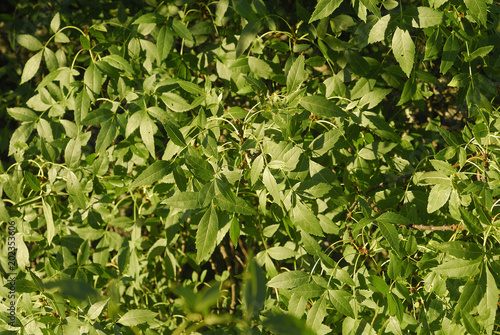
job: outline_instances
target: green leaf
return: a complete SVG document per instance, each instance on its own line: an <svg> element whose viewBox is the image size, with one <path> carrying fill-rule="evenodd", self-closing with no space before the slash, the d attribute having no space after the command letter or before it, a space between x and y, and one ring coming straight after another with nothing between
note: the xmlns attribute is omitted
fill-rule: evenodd
<svg viewBox="0 0 500 335"><path fill-rule="evenodd" d="M107 304L110 300L110 298L107 298L107 299L100 301L97 302L91 305L87 313L87 314L90 319L90 320L94 320L98 318Z"/></svg>
<svg viewBox="0 0 500 335"><path fill-rule="evenodd" d="M460 212L464 223L468 231L472 233L473 234L480 234L484 231L479 220L473 213L467 210L462 207L459 207Z"/></svg>
<svg viewBox="0 0 500 335"><path fill-rule="evenodd" d="M180 193L174 194L174 195L163 200L162 203L175 208L188 209L195 209L199 208L200 204L198 200L199 192L186 191Z"/></svg>
<svg viewBox="0 0 500 335"><path fill-rule="evenodd" d="M101 88L103 80L102 75L100 70L96 65L95 63L91 63L87 69L85 70L84 77L84 82L87 87L94 96L99 95Z"/></svg>
<svg viewBox="0 0 500 335"><path fill-rule="evenodd" d="M83 192L83 190L78 179L75 174L71 171L69 171L67 177L67 189L70 196L76 204L79 207L84 210L86 210L87 206L87 200Z"/></svg>
<svg viewBox="0 0 500 335"><path fill-rule="evenodd" d="M167 107L175 112L185 112L191 110L191 105L184 99L178 95L172 92L165 92L167 93L163 93L160 97Z"/></svg>
<svg viewBox="0 0 500 335"><path fill-rule="evenodd" d="M173 33L169 27L165 25L160 29L158 33L157 38L158 57L159 62L160 62L166 59L173 45L174 40Z"/></svg>
<svg viewBox="0 0 500 335"><path fill-rule="evenodd" d="M489 132L488 126L487 125L483 123L478 123L480 124L475 124L473 128L472 127L472 132L474 136L477 140L479 140L487 136L488 136Z"/></svg>
<svg viewBox="0 0 500 335"><path fill-rule="evenodd" d="M297 201L296 205L293 209L293 222L302 229L309 234L312 234L318 236L323 236L323 232L318 218L314 215L312 211L299 201Z"/></svg>
<svg viewBox="0 0 500 335"><path fill-rule="evenodd" d="M43 197L42 198L42 206L44 215L46 222L46 231L45 233L47 240L48 245L50 246L55 235L55 226L54 224L52 211L51 207L47 204Z"/></svg>
<svg viewBox="0 0 500 335"><path fill-rule="evenodd" d="M297 255L297 252L288 248L279 246L268 248L267 251L270 257L276 260L282 260L287 259L293 257Z"/></svg>
<svg viewBox="0 0 500 335"><path fill-rule="evenodd" d="M337 311L338 311L343 315L345 315L354 318L355 316L354 312L350 304L350 300L353 296L351 294L345 291L339 290L328 290L328 295L329 293L330 300Z"/></svg>
<svg viewBox="0 0 500 335"><path fill-rule="evenodd" d="M236 52L236 58L243 54L254 41L258 33L261 29L261 20L252 20L247 23L244 28L237 43Z"/></svg>
<svg viewBox="0 0 500 335"><path fill-rule="evenodd" d="M91 46L90 41L88 37L83 35L80 35L79 39L83 49L86 50L90 50L91 48Z"/></svg>
<svg viewBox="0 0 500 335"><path fill-rule="evenodd" d="M262 180L268 191L271 195L273 198L274 202L279 204L281 201L280 191L279 190L278 185L275 178L274 177L271 173L268 167L266 166L263 173L262 178Z"/></svg>
<svg viewBox="0 0 500 335"><path fill-rule="evenodd" d="M26 63L21 76L21 80L20 84L22 84L28 81L34 77L38 70L40 66L41 61L43 54L43 50L37 53L30 58Z"/></svg>
<svg viewBox="0 0 500 335"><path fill-rule="evenodd" d="M129 188L131 189L148 185L152 185L155 182L161 179L171 172L172 169L171 162L158 160L160 161L156 161L142 172L132 183Z"/></svg>
<svg viewBox="0 0 500 335"><path fill-rule="evenodd" d="M371 12L376 16L379 18L380 18L381 14L379 7L378 9L379 1L377 0L361 0L361 3Z"/></svg>
<svg viewBox="0 0 500 335"><path fill-rule="evenodd" d="M118 130L116 124L115 120L108 120L103 123L99 132L96 142L96 147L95 149L97 153L104 153L108 149L112 142L116 139L116 135Z"/></svg>
<svg viewBox="0 0 500 335"><path fill-rule="evenodd" d="M342 131L339 129L334 129L327 132L323 133L314 139L309 146L309 149L313 151L315 157L319 157L323 155L332 150L342 134Z"/></svg>
<svg viewBox="0 0 500 335"><path fill-rule="evenodd" d="M379 221L377 218L378 225L381 232L385 239L389 244L392 249L399 255L400 253L399 235L397 230L394 226L394 224L389 223L385 220L383 220ZM383 218L387 220L387 217Z"/></svg>
<svg viewBox="0 0 500 335"><path fill-rule="evenodd" d="M18 44L31 51L37 51L43 48L44 47L42 43L35 37L31 35L25 34L21 34L16 36L16 40Z"/></svg>
<svg viewBox="0 0 500 335"><path fill-rule="evenodd" d="M297 90L303 82L307 79L308 75L304 68L305 57L301 55L296 59L295 59L288 73L286 85L287 85L287 90L288 94L290 94Z"/></svg>
<svg viewBox="0 0 500 335"><path fill-rule="evenodd" d="M440 70L441 73L444 74L450 69L454 62L459 52L460 48L458 41L456 36L452 33L447 39L443 48L443 52L441 61Z"/></svg>
<svg viewBox="0 0 500 335"><path fill-rule="evenodd" d="M442 276L454 278L470 277L475 276L479 271L481 262L482 264L483 256L471 260L465 259L454 259L441 264L436 267L432 268L432 271Z"/></svg>
<svg viewBox="0 0 500 335"><path fill-rule="evenodd" d="M322 324L324 319L328 314L326 308L326 303L325 296L323 295L316 301L307 314L306 325L307 325L312 329L319 329Z"/></svg>
<svg viewBox="0 0 500 335"><path fill-rule="evenodd" d="M38 119L38 115L30 109L21 107L15 107L13 108L7 108L7 111L10 116L16 120L21 121L26 121L30 122L35 121Z"/></svg>
<svg viewBox="0 0 500 335"><path fill-rule="evenodd" d="M393 225L397 225L399 226L401 225L408 226L412 224L412 222L405 217L399 214L392 212L385 212L377 218L377 222L382 222Z"/></svg>
<svg viewBox="0 0 500 335"><path fill-rule="evenodd" d="M186 146L186 143L184 138L182 134L178 129L178 128L169 121L165 119L162 123L170 139L177 145L182 147Z"/></svg>
<svg viewBox="0 0 500 335"><path fill-rule="evenodd" d="M416 25L420 28L426 28L435 26L441 24L443 16L443 12L427 7L422 6L417 8L418 12L418 25Z"/></svg>
<svg viewBox="0 0 500 335"><path fill-rule="evenodd" d="M333 13L333 11L339 7L342 2L342 0L319 0L315 7L315 9L309 21L309 24L314 21L322 19L329 16Z"/></svg>
<svg viewBox="0 0 500 335"><path fill-rule="evenodd" d="M397 146L397 143L387 142L374 142L367 145L359 151L358 156L366 160L373 160L377 159L390 152L393 148Z"/></svg>
<svg viewBox="0 0 500 335"><path fill-rule="evenodd" d="M296 271L289 271L281 273L271 279L266 285L273 288L284 289L289 289L297 287L308 282L310 277L310 276L307 272L295 270Z"/></svg>
<svg viewBox="0 0 500 335"><path fill-rule="evenodd" d="M146 112L143 112L142 114L140 126L140 131L141 137L148 150L152 157L156 157L155 152L154 135L157 131L157 127Z"/></svg>
<svg viewBox="0 0 500 335"><path fill-rule="evenodd" d="M154 322L156 317L158 313L147 310L135 309L137 310L130 310L123 315L117 322L125 326L136 326L140 324L149 323Z"/></svg>
<svg viewBox="0 0 500 335"><path fill-rule="evenodd" d="M385 39L385 35L388 25L390 21L390 14L386 15L380 19L375 23L370 31L368 39L368 43L374 43L382 41Z"/></svg>
<svg viewBox="0 0 500 335"><path fill-rule="evenodd" d="M250 170L251 177L251 181L252 185L256 185L255 184L258 180L264 167L264 160L262 155L259 155L252 163L251 172Z"/></svg>
<svg viewBox="0 0 500 335"><path fill-rule="evenodd" d="M314 115L317 115L329 118L336 117L345 117L346 113L336 105L322 96L314 95L316 96L308 96L302 97L300 101L300 105Z"/></svg>
<svg viewBox="0 0 500 335"><path fill-rule="evenodd" d="M219 229L218 217L214 206L211 206L205 213L201 219L198 225L198 229L196 235L196 240L197 258L198 262L206 261L211 255L215 249L217 240L217 233Z"/></svg>
<svg viewBox="0 0 500 335"><path fill-rule="evenodd" d="M482 24L485 28L486 27L487 19L487 7L486 0L464 0L464 2L466 6L469 10L468 14L477 22Z"/></svg>
<svg viewBox="0 0 500 335"><path fill-rule="evenodd" d="M483 256L484 254L482 249L479 245L472 243L460 241L438 242L432 241L431 245L439 251L448 253L452 256L458 258L467 259L471 260L472 259L476 259Z"/></svg>
<svg viewBox="0 0 500 335"><path fill-rule="evenodd" d="M130 63L120 56L121 55L114 54L103 57L101 60L102 61L106 62L110 65L131 75L135 73Z"/></svg>
<svg viewBox="0 0 500 335"><path fill-rule="evenodd" d="M237 197L234 198L234 202L225 197L221 194L215 195L215 203L222 209L226 211L246 215L253 215L257 212L251 207L247 203L243 198Z"/></svg>
<svg viewBox="0 0 500 335"><path fill-rule="evenodd" d="M470 277L465 285L454 309L453 319L457 321L461 314L470 313L473 309L477 308L479 304L484 296L486 292L487 283L486 281L485 270L484 270L479 278L475 277Z"/></svg>
<svg viewBox="0 0 500 335"><path fill-rule="evenodd" d="M403 30L397 27L394 33L392 40L393 53L396 59L404 73L408 76L409 78L413 67L415 54L415 46L409 33L408 30Z"/></svg>
<svg viewBox="0 0 500 335"><path fill-rule="evenodd" d="M263 309L266 301L266 277L262 269L254 259L249 262L245 275L246 279L244 283L243 292L243 301L247 315L252 316L258 315L259 311Z"/></svg>
<svg viewBox="0 0 500 335"><path fill-rule="evenodd" d="M481 47L475 50L467 57L466 58L467 61L471 61L475 59L476 58L480 57L484 58L486 56L490 54L494 47L493 45L491 45L487 46Z"/></svg>
<svg viewBox="0 0 500 335"><path fill-rule="evenodd" d="M269 64L263 60L255 57L250 56L249 58L248 56L248 64L252 73L253 73L259 78L269 79L270 77L273 73L273 71Z"/></svg>
<svg viewBox="0 0 500 335"><path fill-rule="evenodd" d="M446 204L448 200L451 193L452 189L451 185L442 184L438 184L434 186L429 194L427 209L428 213L432 213L439 209Z"/></svg>
<svg viewBox="0 0 500 335"><path fill-rule="evenodd" d="M185 158L185 162L189 169L192 173L194 177L202 181L208 182L214 178L214 170L211 164L203 159L198 155L194 154L192 150Z"/></svg>
<svg viewBox="0 0 500 335"><path fill-rule="evenodd" d="M55 14L51 21L50 26L51 29L55 34L59 29L61 21L60 18L60 14L59 12Z"/></svg>
<svg viewBox="0 0 500 335"><path fill-rule="evenodd" d="M81 151L82 146L79 138L75 138L77 139L70 139L66 147L64 156L66 163L71 169L80 165Z"/></svg>
<svg viewBox="0 0 500 335"><path fill-rule="evenodd" d="M172 22L172 29L176 32L178 36L185 40L192 42L194 42L194 39L191 33L188 29L180 20L176 19L175 18Z"/></svg>
<svg viewBox="0 0 500 335"><path fill-rule="evenodd" d="M231 220L231 224L229 234L232 242L235 247L235 249L238 245L238 239L240 236L240 224L238 219L237 216L233 216L233 217Z"/></svg>

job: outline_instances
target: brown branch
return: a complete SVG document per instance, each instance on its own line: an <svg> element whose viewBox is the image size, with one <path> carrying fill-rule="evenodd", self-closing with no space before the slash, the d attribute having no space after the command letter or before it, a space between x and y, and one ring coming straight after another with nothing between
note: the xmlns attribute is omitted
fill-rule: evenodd
<svg viewBox="0 0 500 335"><path fill-rule="evenodd" d="M411 224L413 225L398 225L401 227L406 227L406 228L418 230L423 231L448 231L465 230L465 227L461 224L457 224L441 226L430 226Z"/></svg>

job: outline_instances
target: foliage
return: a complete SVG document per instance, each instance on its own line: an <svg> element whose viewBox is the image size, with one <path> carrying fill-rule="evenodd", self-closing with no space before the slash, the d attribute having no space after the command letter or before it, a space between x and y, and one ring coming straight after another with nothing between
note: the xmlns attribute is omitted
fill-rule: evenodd
<svg viewBox="0 0 500 335"><path fill-rule="evenodd" d="M82 17L77 0L38 11L32 4L32 14L51 18L37 29L40 33L18 30L11 36L11 46L30 53L19 76L22 98L9 100L8 116L16 125L7 152L15 160L1 169L0 220L16 222L19 273L17 279L17 327L7 326L7 307L2 304L1 323L7 332L23 334L175 334L198 332L210 334L246 333L257 334L493 333L500 331L498 307L500 221L497 217L500 189L498 94L500 74L500 27L498 3L486 0L372 1L279 1L239 0L150 2L141 6L104 2L92 8L94 18ZM0 262L6 268L5 251Z"/></svg>

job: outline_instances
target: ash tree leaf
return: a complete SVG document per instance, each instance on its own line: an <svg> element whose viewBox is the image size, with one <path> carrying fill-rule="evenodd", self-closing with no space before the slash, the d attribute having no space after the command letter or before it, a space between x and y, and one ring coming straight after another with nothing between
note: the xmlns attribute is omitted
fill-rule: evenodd
<svg viewBox="0 0 500 335"><path fill-rule="evenodd" d="M277 260L282 260L294 257L297 253L297 252L288 248L280 246L276 246L268 249L267 250L268 253L271 258Z"/></svg>
<svg viewBox="0 0 500 335"><path fill-rule="evenodd" d="M487 284L486 271L484 266L481 276L477 277L470 277L464 287L455 307L453 318L453 320L458 320L461 314L470 313L472 312L472 310L478 307L486 292Z"/></svg>
<svg viewBox="0 0 500 335"><path fill-rule="evenodd" d="M247 204L245 200L239 197L233 195L234 199L230 200L222 194L217 194L214 199L216 204L222 209L226 211L246 215L251 215L256 214L255 210Z"/></svg>
<svg viewBox="0 0 500 335"><path fill-rule="evenodd" d="M266 166L263 173L262 178L262 180L267 189L269 193L273 198L274 202L279 204L281 202L281 198L279 189L276 180L272 174L267 166Z"/></svg>
<svg viewBox="0 0 500 335"><path fill-rule="evenodd" d="M64 156L65 158L66 164L71 168L79 166L81 155L81 149L82 147L81 142L79 138L75 138L77 139L70 139L66 147Z"/></svg>
<svg viewBox="0 0 500 335"><path fill-rule="evenodd" d="M98 318L109 301L110 299L109 297L108 299L104 299L106 300L99 301L91 305L87 313L88 317L92 320L94 320Z"/></svg>
<svg viewBox="0 0 500 335"><path fill-rule="evenodd" d="M158 51L158 58L159 62L165 60L170 52L173 45L174 40L173 33L169 27L165 25L159 30L157 37L157 41L156 43Z"/></svg>
<svg viewBox="0 0 500 335"><path fill-rule="evenodd" d="M118 129L115 120L111 119L103 123L99 132L96 142L96 152L101 153L105 152L114 140L115 140Z"/></svg>
<svg viewBox="0 0 500 335"><path fill-rule="evenodd" d="M30 58L26 63L21 76L21 80L20 84L22 84L28 81L34 77L38 70L40 66L41 61L43 54L43 50L37 53Z"/></svg>
<svg viewBox="0 0 500 335"><path fill-rule="evenodd" d="M236 51L236 58L243 54L254 41L258 33L261 29L262 25L260 20L252 20L247 23L243 29L237 44Z"/></svg>
<svg viewBox="0 0 500 335"><path fill-rule="evenodd" d="M157 130L157 127L145 111L142 115L140 126L140 131L141 137L148 150L152 157L156 157L155 153L154 136Z"/></svg>
<svg viewBox="0 0 500 335"><path fill-rule="evenodd" d="M185 40L192 42L194 42L194 39L191 33L187 27L179 20L175 18L172 22L172 29L176 32L178 36Z"/></svg>
<svg viewBox="0 0 500 335"><path fill-rule="evenodd" d="M384 155L389 153L393 148L397 146L397 143L387 142L380 142L376 141L378 142L374 142L367 145L359 151L358 156L366 160L374 160L383 156Z"/></svg>
<svg viewBox="0 0 500 335"><path fill-rule="evenodd" d="M67 177L67 189L70 196L73 199L77 206L84 210L86 209L87 205L87 200L83 192L83 190L79 181L75 174L74 175L73 171L69 171Z"/></svg>
<svg viewBox="0 0 500 335"><path fill-rule="evenodd" d="M190 148L189 154L185 156L185 162L187 166L195 178L206 182L212 180L214 177L214 170L211 164L200 157L198 153Z"/></svg>
<svg viewBox="0 0 500 335"><path fill-rule="evenodd" d="M449 184L438 184L434 186L429 194L427 208L428 213L432 213L436 211L442 207L446 204L448 200L452 190L452 186Z"/></svg>
<svg viewBox="0 0 500 335"><path fill-rule="evenodd" d="M459 52L460 48L457 37L452 33L447 39L445 43L443 48L443 52L441 60L440 71L442 74L446 74L446 73L451 67L454 63L457 56Z"/></svg>
<svg viewBox="0 0 500 335"><path fill-rule="evenodd" d="M368 39L368 43L374 43L382 41L385 39L385 34L391 17L389 13L383 17L375 23L370 31Z"/></svg>
<svg viewBox="0 0 500 335"><path fill-rule="evenodd" d="M307 78L307 73L304 68L305 64L305 59L303 55L301 55L295 59L287 75L287 82L286 80L288 94L290 94L297 90L300 86Z"/></svg>
<svg viewBox="0 0 500 335"><path fill-rule="evenodd" d="M306 283L309 281L310 276L307 272L295 270L293 271L289 271L281 273L272 278L266 285L273 288L282 289L289 289L297 287Z"/></svg>
<svg viewBox="0 0 500 335"><path fill-rule="evenodd" d="M309 234L319 236L323 236L323 232L320 223L318 219L314 213L301 202L297 201L296 205L293 209L293 222L303 230Z"/></svg>
<svg viewBox="0 0 500 335"><path fill-rule="evenodd" d="M135 73L130 63L121 56L116 54L112 54L104 57L100 60L106 62L113 67L123 71L131 75Z"/></svg>
<svg viewBox="0 0 500 335"><path fill-rule="evenodd" d="M443 16L443 12L434 9L429 7L421 6L417 8L418 14L418 27L422 28L426 28L435 26L441 24Z"/></svg>
<svg viewBox="0 0 500 335"><path fill-rule="evenodd" d="M183 147L187 145L184 138L182 134L175 125L173 125L170 121L166 120L165 119L162 123L170 139L174 143L179 146Z"/></svg>
<svg viewBox="0 0 500 335"><path fill-rule="evenodd" d="M96 96L100 93L103 80L102 75L100 70L95 63L91 63L87 69L85 70L84 77L84 83L92 94L89 96Z"/></svg>
<svg viewBox="0 0 500 335"><path fill-rule="evenodd" d="M408 226L412 224L412 222L405 217L399 214L392 212L386 212L377 217L377 221L379 222L383 222L388 224L397 225L403 225Z"/></svg>
<svg viewBox="0 0 500 335"><path fill-rule="evenodd" d="M415 45L408 31L397 27L394 33L392 40L393 53L396 59L404 73L408 76L409 78L413 67L415 54Z"/></svg>
<svg viewBox="0 0 500 335"><path fill-rule="evenodd" d="M123 315L117 322L125 326L136 326L141 324L154 322L158 313L147 310L135 309L137 310L130 310Z"/></svg>
<svg viewBox="0 0 500 335"><path fill-rule="evenodd" d="M59 29L61 21L60 18L60 14L59 12L55 14L51 21L50 26L51 29L55 34Z"/></svg>
<svg viewBox="0 0 500 335"><path fill-rule="evenodd" d="M324 319L328 314L326 308L326 303L325 296L323 295L317 300L307 314L306 325L307 325L312 329L319 329L322 324Z"/></svg>
<svg viewBox="0 0 500 335"><path fill-rule="evenodd" d="M37 177L34 176L31 172L27 171L25 173L25 178L27 183L33 191L38 192L42 191L41 190L40 186L40 182Z"/></svg>
<svg viewBox="0 0 500 335"><path fill-rule="evenodd" d="M468 14L477 22L481 24L485 27L486 27L487 19L487 5L485 0L464 0L464 2L466 6L469 10Z"/></svg>
<svg viewBox="0 0 500 335"><path fill-rule="evenodd" d="M163 93L160 97L161 99L165 104L168 108L175 112L185 112L191 110L191 105L183 98L177 94L172 92L165 92L167 93Z"/></svg>
<svg viewBox="0 0 500 335"><path fill-rule="evenodd" d="M53 219L52 209L51 208L44 199L43 197L42 199L42 207L44 215L46 222L46 233L45 233L47 240L48 245L50 246L55 235L55 227Z"/></svg>
<svg viewBox="0 0 500 335"><path fill-rule="evenodd" d="M329 16L339 7L342 2L342 0L319 0L315 7L315 9L311 16L311 17L308 23L314 22L314 21L322 19Z"/></svg>
<svg viewBox="0 0 500 335"><path fill-rule="evenodd" d="M335 144L336 144L342 134L341 129L333 129L329 131L324 133L323 133L314 139L309 146L309 149L313 151L315 157L319 157L325 154L334 148Z"/></svg>
<svg viewBox="0 0 500 335"><path fill-rule="evenodd" d="M377 0L361 0L361 3L371 12L376 16L379 18L381 17L381 13L379 8L378 7L379 1Z"/></svg>
<svg viewBox="0 0 500 335"><path fill-rule="evenodd" d="M338 311L342 314L348 316L355 319L355 315L353 310L349 302L352 296L351 294L345 291L339 290L328 290L328 293L330 300L337 311Z"/></svg>
<svg viewBox="0 0 500 335"><path fill-rule="evenodd" d="M172 167L170 162L166 161L158 160L160 161L156 161L143 171L131 184L129 188L131 189L144 186L151 185L155 182L161 179L171 172Z"/></svg>
<svg viewBox="0 0 500 335"><path fill-rule="evenodd" d="M472 260L466 259L454 259L441 264L436 267L432 268L432 271L442 276L453 278L471 277L476 275L479 271L483 258L482 256Z"/></svg>
<svg viewBox="0 0 500 335"><path fill-rule="evenodd" d="M247 315L252 316L258 315L259 311L263 309L265 304L266 298L266 277L262 269L253 258L249 263L245 274L246 278L243 289L243 302Z"/></svg>
<svg viewBox="0 0 500 335"><path fill-rule="evenodd" d="M166 204L170 206L175 208L188 209L195 209L199 208L200 204L198 200L199 192L186 191L179 193L173 195L173 196L169 197L162 201L162 204Z"/></svg>
<svg viewBox="0 0 500 335"><path fill-rule="evenodd" d="M377 218L377 222L380 230L385 239L389 244L392 249L399 255L400 251L399 236L397 229L394 226L394 224L389 223L385 220L378 220Z"/></svg>
<svg viewBox="0 0 500 335"><path fill-rule="evenodd" d="M16 144L19 143L23 143L27 144L27 142L32 132L34 127L34 123L32 122L22 122L22 123L14 132L11 137L9 144L9 156L14 154L18 149L16 148Z"/></svg>
<svg viewBox="0 0 500 335"><path fill-rule="evenodd" d="M255 185L259 178L264 167L264 160L262 155L260 155L253 161L252 166L250 171L251 181L252 185Z"/></svg>
<svg viewBox="0 0 500 335"><path fill-rule="evenodd" d="M306 96L301 98L299 104L308 111L315 115L323 116L327 118L338 117L345 117L346 113L336 105L332 102L328 100L323 96L313 95L315 96Z"/></svg>
<svg viewBox="0 0 500 335"><path fill-rule="evenodd" d="M16 36L16 40L18 44L31 51L37 51L43 48L44 47L42 43L35 37L31 35L27 34L21 34Z"/></svg>
<svg viewBox="0 0 500 335"><path fill-rule="evenodd" d="M475 59L475 58L482 57L484 58L486 56L492 51L494 47L493 45L489 45L489 46L480 47L470 54L466 60L471 61Z"/></svg>
<svg viewBox="0 0 500 335"><path fill-rule="evenodd" d="M253 73L259 78L269 79L270 77L273 73L273 71L269 64L263 60L255 57L250 56L249 58L248 56L248 64L251 71Z"/></svg>
<svg viewBox="0 0 500 335"><path fill-rule="evenodd" d="M479 220L473 213L467 210L462 207L459 207L460 212L465 226L466 226L467 230L473 234L480 234L484 231Z"/></svg>
<svg viewBox="0 0 500 335"><path fill-rule="evenodd" d="M89 39L90 38L84 35L80 35L79 40L81 45L84 50L90 50L91 48L91 44Z"/></svg>
<svg viewBox="0 0 500 335"><path fill-rule="evenodd" d="M23 121L32 122L37 120L38 119L38 115L30 109L22 107L15 107L13 108L7 108L7 111L9 115L13 118L18 121Z"/></svg>
<svg viewBox="0 0 500 335"><path fill-rule="evenodd" d="M217 240L217 233L219 229L218 217L214 206L211 206L205 213L201 219L198 225L198 229L196 235L196 240L197 258L198 262L206 261L211 255L215 249Z"/></svg>

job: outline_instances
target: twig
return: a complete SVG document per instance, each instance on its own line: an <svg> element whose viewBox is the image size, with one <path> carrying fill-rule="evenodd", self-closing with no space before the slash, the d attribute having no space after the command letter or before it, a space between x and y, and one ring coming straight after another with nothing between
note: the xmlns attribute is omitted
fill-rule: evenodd
<svg viewBox="0 0 500 335"><path fill-rule="evenodd" d="M398 225L401 227L406 227L406 228L418 230L423 231L448 231L465 230L465 227L461 224L457 224L441 226L430 226L411 224L413 225Z"/></svg>

